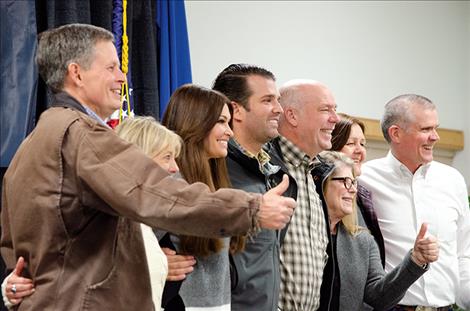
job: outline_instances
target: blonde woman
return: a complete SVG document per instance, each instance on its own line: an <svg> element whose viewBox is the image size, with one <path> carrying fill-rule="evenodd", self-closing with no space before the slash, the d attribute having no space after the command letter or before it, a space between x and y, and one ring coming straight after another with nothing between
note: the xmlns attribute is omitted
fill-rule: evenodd
<svg viewBox="0 0 470 311"><path fill-rule="evenodd" d="M158 122L152 117L136 117L132 119L127 119L116 128L117 135L129 142L133 143L143 150L143 152L149 156L158 164L170 173L175 173L179 170L175 160L179 155L181 150L182 142L181 138L175 133L169 130Z"/></svg>
<svg viewBox="0 0 470 311"><path fill-rule="evenodd" d="M351 158L355 164L355 173L357 178L361 173L362 165L366 159L367 154L365 132L365 125L361 120L343 113L338 113L341 119L335 126L333 131L331 140L332 146L330 150L340 152ZM360 184L357 188L356 202L358 209L359 223L364 224L367 228L378 244L382 265L385 268L385 250L383 237L379 226L372 200L370 191Z"/></svg>
<svg viewBox="0 0 470 311"><path fill-rule="evenodd" d="M179 156L182 145L182 141L180 137L160 124L152 117L137 117L132 119L127 119L116 128L117 135L127 141L135 144L146 154L154 160L159 165L171 174L179 171L175 158ZM163 290L168 273L168 262L166 256L160 247L157 239L151 227L141 223L142 236L143 237L152 290L152 297L156 311L160 309Z"/></svg>
<svg viewBox="0 0 470 311"><path fill-rule="evenodd" d="M377 310L386 310L396 304L404 295L409 287L428 270L428 264L437 260L439 249L435 237L425 237L426 227L424 223L416 239L414 246L397 267L386 274L381 264L378 247L368 230L359 228L357 224L357 214L355 197L357 193L357 184L353 160L339 152L330 151L319 154L326 164L314 168L313 173L317 190L328 211L333 248L333 255L328 260L324 275L321 289L320 310L336 311L343 310L362 310L363 301ZM325 293L332 289L332 293Z"/></svg>

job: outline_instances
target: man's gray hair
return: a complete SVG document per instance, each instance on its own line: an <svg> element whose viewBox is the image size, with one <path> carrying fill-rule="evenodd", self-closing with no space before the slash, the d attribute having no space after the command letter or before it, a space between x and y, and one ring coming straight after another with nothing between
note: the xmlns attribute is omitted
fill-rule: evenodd
<svg viewBox="0 0 470 311"><path fill-rule="evenodd" d="M406 129L409 124L414 121L413 118L414 118L409 111L412 105L419 105L422 109L429 110L435 110L436 106L432 102L431 100L423 96L414 94L404 94L396 97L391 100L385 105L385 110L381 122L381 127L383 135L387 142L390 143L391 139L388 133L388 129L393 125L397 125L405 129Z"/></svg>
<svg viewBox="0 0 470 311"><path fill-rule="evenodd" d="M93 59L94 49L96 43L103 41L114 41L114 37L112 33L105 29L91 25L83 24L69 24L53 29L44 32L39 35L39 41L36 59L40 74L52 92L56 93L62 90L63 88L68 65L73 62L77 63L85 69L89 69Z"/></svg>

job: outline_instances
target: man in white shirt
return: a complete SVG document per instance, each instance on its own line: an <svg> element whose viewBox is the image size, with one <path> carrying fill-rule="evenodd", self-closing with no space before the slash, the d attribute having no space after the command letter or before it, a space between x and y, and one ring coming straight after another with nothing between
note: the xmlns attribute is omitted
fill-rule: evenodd
<svg viewBox="0 0 470 311"><path fill-rule="evenodd" d="M419 230L419 226L424 222L429 224L428 232L438 238L440 245L440 253L438 261L432 264L429 272L412 285L395 310L425 310L419 306L432 307L426 310L448 310L450 305L456 303L466 309L470 309L470 214L467 189L462 175L453 168L433 160L433 147L439 139L437 131L438 123L438 116L435 105L427 98L417 95L401 95L387 103L381 125L384 136L391 147L387 157L367 162L363 167L363 172L360 178L361 184L371 191L374 205L385 242L387 272L394 268L413 245L414 238Z"/></svg>

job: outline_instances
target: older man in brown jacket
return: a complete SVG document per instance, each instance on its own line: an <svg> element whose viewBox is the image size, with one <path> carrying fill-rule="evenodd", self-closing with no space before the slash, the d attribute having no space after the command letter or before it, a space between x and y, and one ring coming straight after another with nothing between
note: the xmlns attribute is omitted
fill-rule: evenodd
<svg viewBox="0 0 470 311"><path fill-rule="evenodd" d="M120 70L112 34L98 27L74 24L61 27L41 34L37 58L40 72L54 95L53 107L44 112L36 128L21 145L4 178L2 198L2 229L1 252L9 269L13 269L20 255L28 262L27 276L33 279L36 292L19 304L19 310L153 310L148 272L140 228L135 221L182 234L218 237L242 234L261 228L282 228L293 212L295 201L279 196L286 188L287 181L263 196L236 190L222 189L212 194L204 184L189 185L183 181L169 176L135 147L119 139L103 122L120 104L120 89L125 77ZM18 284L14 286L15 298L20 298L27 285ZM12 291L11 286L7 286L6 291Z"/></svg>

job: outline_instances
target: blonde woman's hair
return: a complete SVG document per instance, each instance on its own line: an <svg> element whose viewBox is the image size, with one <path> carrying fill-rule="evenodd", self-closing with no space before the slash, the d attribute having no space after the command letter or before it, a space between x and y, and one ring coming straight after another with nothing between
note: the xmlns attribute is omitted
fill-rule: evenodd
<svg viewBox="0 0 470 311"><path fill-rule="evenodd" d="M328 187L328 185L336 170L341 167L349 167L351 170L354 178L356 177L354 171L354 162L352 159L340 152L332 151L325 151L319 154L328 163L334 165L334 168L327 178L326 182L324 183L324 187L323 192L326 194ZM353 200L353 212L350 214L343 217L341 221L344 226L348 232L352 235L356 235L361 229L358 225L357 207L356 200Z"/></svg>
<svg viewBox="0 0 470 311"><path fill-rule="evenodd" d="M118 136L125 140L138 146L147 155L152 158L164 152L168 151L173 153L175 157L178 157L181 151L182 143L183 143L181 137L176 134L159 123L152 117L148 116L144 117L140 116L139 117L129 118L116 127L116 132Z"/></svg>

